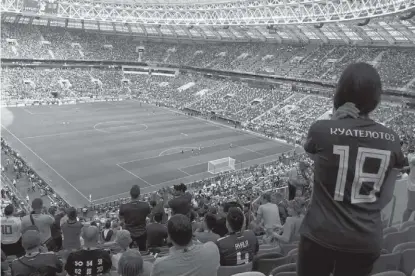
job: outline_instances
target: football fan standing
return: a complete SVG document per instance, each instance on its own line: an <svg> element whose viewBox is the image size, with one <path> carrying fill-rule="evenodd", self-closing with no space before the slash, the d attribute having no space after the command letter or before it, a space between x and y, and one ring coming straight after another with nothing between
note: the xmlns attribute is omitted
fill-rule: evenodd
<svg viewBox="0 0 415 276"><path fill-rule="evenodd" d="M311 202L300 230L301 237L298 257L297 270L298 276L328 276L333 272L333 276L348 275L358 276L369 275L376 260L380 255L382 239L382 230L381 211L392 199L398 169L403 167L404 158L400 145L399 136L392 130L372 120L368 116L379 104L382 90L380 77L375 68L365 62L348 65L340 77L334 97L334 112L332 120L323 120L315 122L309 129L307 140L304 146L305 151L311 155L314 161L314 184Z"/></svg>
<svg viewBox="0 0 415 276"><path fill-rule="evenodd" d="M131 235L132 239L137 245L140 251L145 251L146 249L147 236L146 227L146 218L151 212L149 204L147 202L139 200L140 192L140 187L134 184L130 191L131 201L120 206L119 216L121 220L125 225L125 229L129 231Z"/></svg>
<svg viewBox="0 0 415 276"><path fill-rule="evenodd" d="M21 218L14 216L14 207L10 204L5 207L4 211L4 215L1 219L1 231L2 229L1 238L1 248L7 256L15 255L18 257L24 255L24 249L21 244Z"/></svg>
<svg viewBox="0 0 415 276"><path fill-rule="evenodd" d="M408 156L408 160L410 171L407 179L408 183L408 196L407 207L405 211L404 212L402 222L404 222L408 221L410 217L415 210L415 154L414 149L410 149L409 152ZM415 221L415 216L414 219Z"/></svg>

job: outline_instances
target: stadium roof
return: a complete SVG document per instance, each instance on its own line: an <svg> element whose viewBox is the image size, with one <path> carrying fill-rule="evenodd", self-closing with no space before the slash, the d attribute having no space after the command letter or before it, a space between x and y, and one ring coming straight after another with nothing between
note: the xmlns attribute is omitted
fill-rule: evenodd
<svg viewBox="0 0 415 276"><path fill-rule="evenodd" d="M232 42L244 41L249 42L260 41L264 42L291 43L308 43L312 42L337 43L355 45L394 45L415 46L415 19L401 20L395 17L379 18L371 21L368 25L357 27L356 23L344 22L325 24L319 28L312 25L284 25L271 28L267 26L229 26L225 27L217 26L184 26L162 25L149 25L132 23L88 21L75 19L62 19L36 18L28 16L6 14L2 16L2 21L9 23L31 24L39 26L59 27L82 30L140 36L149 39L177 40L181 39Z"/></svg>
<svg viewBox="0 0 415 276"><path fill-rule="evenodd" d="M181 39L223 41L261 41L283 43L308 43L312 42L337 43L355 45L394 45L415 46L415 0L289 0L58 0L46 0L42 1L32 0L2 0L1 9L3 22L39 25L54 27L60 27L119 34L140 36L149 39L177 40Z"/></svg>

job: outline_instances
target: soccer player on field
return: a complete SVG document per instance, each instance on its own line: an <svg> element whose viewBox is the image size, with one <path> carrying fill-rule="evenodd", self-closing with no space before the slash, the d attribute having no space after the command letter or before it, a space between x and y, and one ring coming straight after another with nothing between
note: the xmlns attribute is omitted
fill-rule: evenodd
<svg viewBox="0 0 415 276"><path fill-rule="evenodd" d="M370 119L369 115L380 102L382 88L379 74L374 67L364 62L348 65L340 77L334 97L334 113L331 120L319 120L310 127L304 149L314 159L314 183L312 199L300 230L301 235L297 266L297 276L329 276L332 272L334 276L347 275L360 276L369 275L376 260L380 255L383 234L382 228L381 211L392 199L398 169L404 166L404 158L400 145L399 136L392 130Z"/></svg>

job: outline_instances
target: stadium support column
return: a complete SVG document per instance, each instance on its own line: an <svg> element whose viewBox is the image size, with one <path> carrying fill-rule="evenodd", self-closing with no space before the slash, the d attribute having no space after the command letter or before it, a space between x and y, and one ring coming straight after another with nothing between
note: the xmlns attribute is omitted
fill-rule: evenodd
<svg viewBox="0 0 415 276"><path fill-rule="evenodd" d="M179 37L178 36L176 32L174 27L170 25L167 25L167 26L170 30L175 38Z"/></svg>
<svg viewBox="0 0 415 276"><path fill-rule="evenodd" d="M163 37L163 34L160 29L161 27L161 25L157 25L156 24L155 29L160 37Z"/></svg>
<svg viewBox="0 0 415 276"><path fill-rule="evenodd" d="M329 40L325 34L321 31L321 29L314 28L313 27L312 32L318 37L326 44L330 41Z"/></svg>
<svg viewBox="0 0 415 276"><path fill-rule="evenodd" d="M353 32L354 30L358 35L364 39L364 41L367 41L369 45L372 45L373 43L373 39L371 39L361 27L355 26L357 27L353 28Z"/></svg>
<svg viewBox="0 0 415 276"><path fill-rule="evenodd" d="M300 40L298 41L301 42L304 44L308 44L309 42L308 36L307 38L298 27L293 25L288 25L287 28L290 29L291 33Z"/></svg>
<svg viewBox="0 0 415 276"><path fill-rule="evenodd" d="M148 37L148 33L145 26L143 24L139 24L139 26L143 31L146 37Z"/></svg>
<svg viewBox="0 0 415 276"><path fill-rule="evenodd" d="M393 26L394 28L400 32L410 41L412 41L413 44L415 44L415 37L412 32L412 31L408 29L408 27L402 24L402 25Z"/></svg>
<svg viewBox="0 0 415 276"><path fill-rule="evenodd" d="M202 35L204 39L207 39L207 35L205 33L202 28L198 27L197 26L197 31ZM186 31L190 33L189 29L188 31L187 29ZM185 26L184 28L186 28Z"/></svg>
<svg viewBox="0 0 415 276"><path fill-rule="evenodd" d="M388 31L387 29L382 26L382 25L378 23L380 22L376 22L375 25L377 27L376 30L380 35L392 45L394 45L396 41Z"/></svg>
<svg viewBox="0 0 415 276"><path fill-rule="evenodd" d="M223 37L216 31L214 27L208 26L205 27L207 28L215 35L218 40L223 40Z"/></svg>
<svg viewBox="0 0 415 276"><path fill-rule="evenodd" d="M341 28L336 24L330 24L331 28L336 32L334 33L338 33L336 34L341 37L344 42L349 45L351 44L351 40L345 33L342 28Z"/></svg>

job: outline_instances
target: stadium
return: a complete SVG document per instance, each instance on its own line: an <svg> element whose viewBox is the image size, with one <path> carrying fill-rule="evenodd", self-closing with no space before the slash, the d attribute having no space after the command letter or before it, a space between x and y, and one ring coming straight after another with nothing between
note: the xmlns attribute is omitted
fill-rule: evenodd
<svg viewBox="0 0 415 276"><path fill-rule="evenodd" d="M379 73L382 84L382 101L369 118L394 131L400 139L404 156L409 156L415 145L415 0L335 0L87 0L1 0L1 57L2 217L10 204L23 215L32 212L34 199L42 198L44 209L56 218L58 212L74 206L80 219L89 225L94 222L102 232L106 223L118 224L121 205L130 203L131 187L138 185L141 200L154 207L172 197L178 184L183 183L192 198L194 223L203 223L208 209L234 202L247 207L249 213L268 191L283 200L277 202L280 209L288 210L292 175L300 162L312 168L313 162L303 149L310 127L318 120L330 119L333 115L333 97L340 76L348 65L358 62L370 64ZM395 270L410 276L415 267L408 259L415 258L415 246L406 254L396 253L393 247L405 242L415 242L415 227L400 243L385 234L391 231L406 233L402 219L409 210L407 180L409 172L402 170L396 182L393 198L382 211L385 247L393 257L379 257L370 274ZM280 265L294 266L296 258L288 258L288 249L297 249L296 243L279 244L279 256L267 264L259 260L260 253L276 253L265 228L255 225L250 229L261 238L257 259L228 272L222 263L217 275L230 275L251 270L274 276L284 272L296 274L295 270L277 270ZM312 189L309 182L300 197L306 207L310 201ZM165 254L141 253L144 261L153 262ZM69 257L58 253L66 250L53 250L65 260Z"/></svg>

